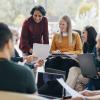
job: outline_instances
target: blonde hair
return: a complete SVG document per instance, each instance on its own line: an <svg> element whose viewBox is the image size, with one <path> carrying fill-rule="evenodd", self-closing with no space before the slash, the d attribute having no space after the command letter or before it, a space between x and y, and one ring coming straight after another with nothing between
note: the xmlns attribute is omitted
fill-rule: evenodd
<svg viewBox="0 0 100 100"><path fill-rule="evenodd" d="M67 23L67 30L66 28L68 35L68 41L69 45L72 45L72 27L70 18L66 15L61 18L62 19Z"/></svg>

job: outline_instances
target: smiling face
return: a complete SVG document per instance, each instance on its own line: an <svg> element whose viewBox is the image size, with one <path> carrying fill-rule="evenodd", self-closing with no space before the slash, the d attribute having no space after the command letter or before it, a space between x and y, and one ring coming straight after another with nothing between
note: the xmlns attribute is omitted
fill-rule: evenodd
<svg viewBox="0 0 100 100"><path fill-rule="evenodd" d="M97 41L96 45L96 49L97 57L98 61L100 61L100 36L99 34L96 38L96 43Z"/></svg>
<svg viewBox="0 0 100 100"><path fill-rule="evenodd" d="M82 39L84 43L87 42L88 32L84 29L82 33Z"/></svg>
<svg viewBox="0 0 100 100"><path fill-rule="evenodd" d="M96 48L99 49L100 49L100 35L98 35L96 39L97 44L96 42Z"/></svg>
<svg viewBox="0 0 100 100"><path fill-rule="evenodd" d="M33 16L34 21L37 23L41 22L41 21L43 17L42 13L38 10L35 10Z"/></svg>
<svg viewBox="0 0 100 100"><path fill-rule="evenodd" d="M62 33L67 32L67 24L62 18L59 23L59 26L60 30Z"/></svg>

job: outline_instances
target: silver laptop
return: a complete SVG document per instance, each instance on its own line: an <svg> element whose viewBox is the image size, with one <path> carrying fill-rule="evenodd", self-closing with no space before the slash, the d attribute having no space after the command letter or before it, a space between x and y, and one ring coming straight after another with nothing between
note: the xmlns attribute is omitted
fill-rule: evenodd
<svg viewBox="0 0 100 100"><path fill-rule="evenodd" d="M97 78L97 71L94 61L94 57L93 56L95 55L91 54L82 54L80 55L79 55L77 59L79 60L79 64L81 69L81 71L83 75L84 76L90 78Z"/></svg>
<svg viewBox="0 0 100 100"><path fill-rule="evenodd" d="M37 82L38 94L42 96L44 96L50 99L53 99L62 98L64 94L64 89L61 85L57 80L57 79L62 78L64 79L64 76L60 74L48 73L38 72Z"/></svg>

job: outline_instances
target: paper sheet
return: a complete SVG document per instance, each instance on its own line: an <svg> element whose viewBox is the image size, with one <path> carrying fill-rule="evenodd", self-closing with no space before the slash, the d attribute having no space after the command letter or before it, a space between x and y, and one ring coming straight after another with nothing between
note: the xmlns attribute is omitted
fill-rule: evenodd
<svg viewBox="0 0 100 100"><path fill-rule="evenodd" d="M66 84L62 78L56 80L70 93L72 97L78 97L76 96L80 97L82 97L84 96L78 93L78 92L74 90Z"/></svg>
<svg viewBox="0 0 100 100"><path fill-rule="evenodd" d="M48 44L42 44L34 43L33 46L33 53L35 53L37 57L38 57L44 60L49 56L50 49L50 45Z"/></svg>

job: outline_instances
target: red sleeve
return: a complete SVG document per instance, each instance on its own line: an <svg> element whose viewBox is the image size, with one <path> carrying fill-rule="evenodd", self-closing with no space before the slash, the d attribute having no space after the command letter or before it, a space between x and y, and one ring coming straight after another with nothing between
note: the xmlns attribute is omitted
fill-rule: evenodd
<svg viewBox="0 0 100 100"><path fill-rule="evenodd" d="M44 17L44 26L43 39L43 44L49 44L49 38L48 25L48 21L46 17Z"/></svg>
<svg viewBox="0 0 100 100"><path fill-rule="evenodd" d="M23 51L21 52L28 53L29 52L30 46L28 42L30 41L28 41L29 39L29 33L28 28L28 24L27 20L26 20L23 25L22 28L20 40L20 43L19 48Z"/></svg>

